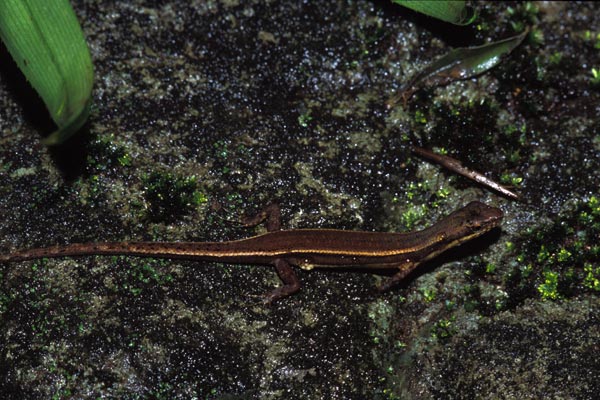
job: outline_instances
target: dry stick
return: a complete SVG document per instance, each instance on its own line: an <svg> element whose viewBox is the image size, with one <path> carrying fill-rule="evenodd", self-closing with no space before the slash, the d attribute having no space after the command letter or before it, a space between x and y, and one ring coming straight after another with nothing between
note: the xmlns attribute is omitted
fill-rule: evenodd
<svg viewBox="0 0 600 400"><path fill-rule="evenodd" d="M463 166L460 161L449 156L435 153L425 149L414 146L412 146L413 152L425 158L433 161L448 169L464 176L479 183L503 194L508 197L518 200L520 196L478 172Z"/></svg>

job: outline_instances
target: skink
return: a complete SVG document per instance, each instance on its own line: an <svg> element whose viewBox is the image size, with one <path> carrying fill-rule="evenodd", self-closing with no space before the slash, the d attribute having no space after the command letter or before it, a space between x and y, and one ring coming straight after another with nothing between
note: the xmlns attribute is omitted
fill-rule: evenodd
<svg viewBox="0 0 600 400"><path fill-rule="evenodd" d="M475 201L452 213L424 230L407 233L387 233L322 229L279 230L280 218L279 208L273 204L254 217L246 221L249 226L266 220L268 233L239 240L219 242L125 242L79 243L17 251L0 256L0 262L12 262L42 258L95 255L116 255L214 261L232 263L273 264L284 285L276 288L264 296L265 302L270 303L300 290L300 283L291 265L306 269L317 267L352 267L397 269L396 273L377 289L386 290L392 287L422 263L453 247L483 234L500 224L503 215L501 210Z"/></svg>

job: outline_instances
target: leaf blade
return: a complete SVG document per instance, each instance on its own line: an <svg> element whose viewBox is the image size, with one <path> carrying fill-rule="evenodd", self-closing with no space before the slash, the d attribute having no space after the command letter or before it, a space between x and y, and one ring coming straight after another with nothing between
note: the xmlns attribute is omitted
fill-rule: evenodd
<svg viewBox="0 0 600 400"><path fill-rule="evenodd" d="M457 25L467 25L473 22L476 16L476 15L471 8L466 7L464 0L443 1L439 0L391 0L394 2L410 9L435 18Z"/></svg>
<svg viewBox="0 0 600 400"><path fill-rule="evenodd" d="M65 140L83 124L89 114L93 81L93 68L90 54L78 21L68 0L4 0L3 5L0 9L0 36L17 65L42 99L58 128L52 135L54 139L45 141L56 145Z"/></svg>
<svg viewBox="0 0 600 400"><path fill-rule="evenodd" d="M527 35L528 30L518 35L495 42L476 47L460 48L453 49L428 65L414 76L400 89L399 93L387 102L388 109L402 99L406 103L413 93L421 87L440 86L446 85L454 81L466 79L483 73L499 64L503 56L507 55L522 42Z"/></svg>

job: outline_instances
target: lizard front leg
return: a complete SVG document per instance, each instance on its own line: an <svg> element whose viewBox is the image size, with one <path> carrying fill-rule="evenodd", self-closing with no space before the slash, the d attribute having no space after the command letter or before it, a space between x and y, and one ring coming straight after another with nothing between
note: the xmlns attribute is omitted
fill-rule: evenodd
<svg viewBox="0 0 600 400"><path fill-rule="evenodd" d="M288 296L298 291L301 287L300 282L293 268L288 261L282 258L277 258L272 262L283 284L283 286L274 289L263 296L265 304L270 304L275 301ZM242 221L246 226L255 226L265 221L266 227L269 232L281 230L281 214L279 206L275 203L271 203L260 212L253 216L244 218Z"/></svg>
<svg viewBox="0 0 600 400"><path fill-rule="evenodd" d="M275 203L271 203L265 207L258 213L255 215L242 218L242 222L244 226L250 227L258 225L265 222L266 227L268 232L277 231L281 229L281 214L279 206Z"/></svg>
<svg viewBox="0 0 600 400"><path fill-rule="evenodd" d="M394 275L387 279L381 284L377 286L377 290L381 292L386 291L397 285L401 281L420 264L413 262L408 262L401 264L397 268L400 270L394 274Z"/></svg>

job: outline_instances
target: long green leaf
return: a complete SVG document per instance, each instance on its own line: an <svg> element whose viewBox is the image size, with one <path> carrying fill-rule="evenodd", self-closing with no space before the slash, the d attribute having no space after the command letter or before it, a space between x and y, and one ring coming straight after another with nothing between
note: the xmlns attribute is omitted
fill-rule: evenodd
<svg viewBox="0 0 600 400"><path fill-rule="evenodd" d="M434 61L417 74L404 85L396 96L388 101L388 107L392 106L400 100L406 102L419 87L439 86L448 84L457 80L466 79L484 72L495 66L501 61L502 57L509 53L522 42L528 33L528 30L523 33L503 40L476 47L462 48L455 48L445 55Z"/></svg>
<svg viewBox="0 0 600 400"><path fill-rule="evenodd" d="M59 144L79 129L85 122L89 114L93 81L93 69L90 55L77 19L68 0L2 0L0 7L0 36L16 63L27 79L43 100L58 129L44 140L48 144Z"/></svg>
<svg viewBox="0 0 600 400"><path fill-rule="evenodd" d="M410 9L444 21L459 25L468 25L474 20L475 14L472 9L465 6L465 0L459 0L452 1L438 0L429 1L425 0L391 0L394 2Z"/></svg>

